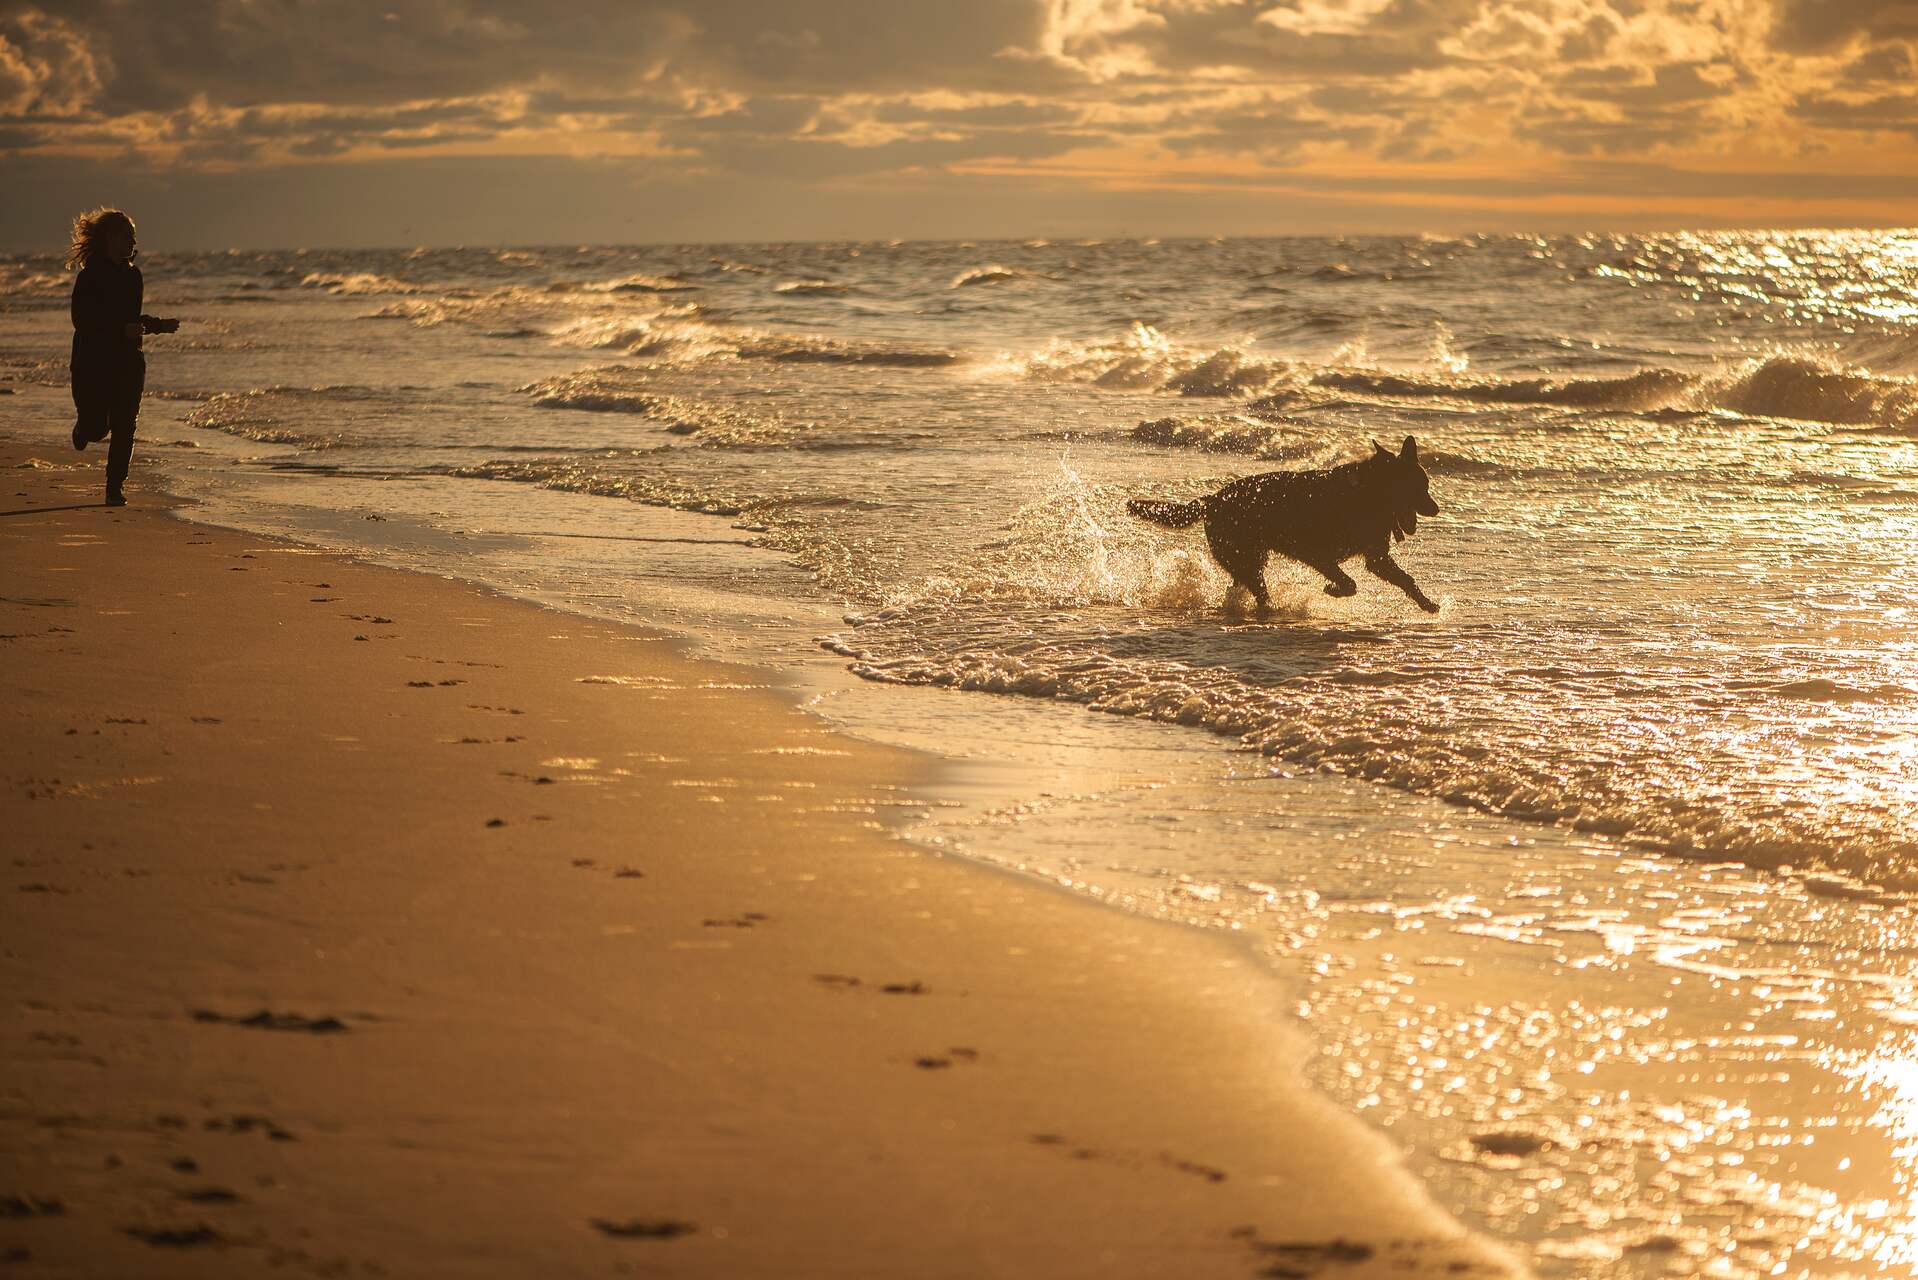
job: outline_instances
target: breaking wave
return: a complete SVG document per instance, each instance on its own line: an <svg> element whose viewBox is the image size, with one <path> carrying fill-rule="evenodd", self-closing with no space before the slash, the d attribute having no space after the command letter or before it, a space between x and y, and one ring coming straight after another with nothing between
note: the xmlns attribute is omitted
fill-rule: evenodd
<svg viewBox="0 0 1918 1280"><path fill-rule="evenodd" d="M1211 350L1178 346L1154 327L1136 322L1122 339L1102 342L1055 341L1040 351L1015 362L1015 367L1025 376L1041 381L1080 382L1111 389L1164 391L1189 396L1225 396L1255 394L1297 376L1301 367L1284 360L1254 356L1234 347Z"/></svg>
<svg viewBox="0 0 1918 1280"><path fill-rule="evenodd" d="M682 311L643 318L600 318L577 322L558 331L555 337L569 345L614 351L668 363L718 358L768 360L773 362L932 368L955 365L963 358L953 350L912 344L766 332L711 324Z"/></svg>
<svg viewBox="0 0 1918 1280"><path fill-rule="evenodd" d="M1656 367L1617 377L1496 377L1470 374L1443 343L1424 369L1391 370L1375 367L1361 348L1324 366L1267 357L1232 347L1210 349L1178 345L1150 326L1137 323L1123 339L1103 342L1056 341L1040 351L1011 363L1020 373L1035 380L1080 382L1117 390L1160 391L1187 396L1255 396L1247 408L1253 414L1284 410L1315 390L1379 400L1452 401L1474 404L1548 406L1597 412L1722 411L1748 416L1899 430L1918 428L1918 379L1872 372L1805 355L1779 354L1705 372ZM1257 448L1222 445L1228 451L1257 452Z"/></svg>
<svg viewBox="0 0 1918 1280"><path fill-rule="evenodd" d="M1333 450L1320 433L1239 414L1220 415L1172 416L1141 422L1126 434L1134 442L1168 448L1188 448L1206 452L1244 455L1269 460L1311 460L1314 464L1331 460Z"/></svg>
<svg viewBox="0 0 1918 1280"><path fill-rule="evenodd" d="M593 460L533 460L494 460L445 470L444 474L465 478L514 482L551 490L615 498L703 514L732 517L745 513L752 499L705 491L669 478L594 465ZM616 458L633 456L610 451L603 457Z"/></svg>
<svg viewBox="0 0 1918 1280"><path fill-rule="evenodd" d="M1859 370L1833 367L1806 358L1774 357L1723 387L1714 389L1714 404L1753 416L1780 417L1858 426L1908 427L1918 420L1918 384L1907 379L1881 377Z"/></svg>
<svg viewBox="0 0 1918 1280"><path fill-rule="evenodd" d="M615 280L585 284L581 287L584 291L599 293L675 293L697 290L701 286L674 276L657 276L644 273L636 273Z"/></svg>
<svg viewBox="0 0 1918 1280"><path fill-rule="evenodd" d="M303 287L320 289L336 295L419 294L424 290L419 285L371 272L334 273L328 272L310 272L303 276L300 282Z"/></svg>
<svg viewBox="0 0 1918 1280"><path fill-rule="evenodd" d="M1692 373L1657 367L1619 378L1480 379L1360 370L1324 370L1311 377L1312 385L1383 398L1445 398L1477 403L1548 405L1579 409L1642 412L1663 409L1698 411L1725 410L1751 417L1778 418L1852 426L1908 427L1918 420L1918 382L1837 366L1809 356L1776 355L1716 373Z"/></svg>
<svg viewBox="0 0 1918 1280"><path fill-rule="evenodd" d="M265 443L288 445L310 452L360 445L364 441L349 432L328 428L317 429L301 425L297 420L312 414L326 402L371 398L371 393L365 388L341 386L310 388L277 387L213 395L190 411L183 419L183 424Z"/></svg>
<svg viewBox="0 0 1918 1280"><path fill-rule="evenodd" d="M734 348L739 357L787 362L889 366L907 368L936 368L957 364L962 359L958 353L945 349L879 342L821 338L802 335L763 334L742 338Z"/></svg>
<svg viewBox="0 0 1918 1280"><path fill-rule="evenodd" d="M783 444L810 428L810 424L793 424L776 415L757 414L741 408L650 390L645 381L645 371L623 366L608 366L539 381L519 388L541 408L629 414L655 421L672 434L697 435L699 444L741 447Z"/></svg>
<svg viewBox="0 0 1918 1280"><path fill-rule="evenodd" d="M1006 267L995 263L961 271L952 278L948 287L955 289L1002 283L1026 279L1048 278L1043 273L1021 268Z"/></svg>
<svg viewBox="0 0 1918 1280"><path fill-rule="evenodd" d="M725 334L713 326L676 312L646 317L586 317L561 326L551 336L562 345L610 351L668 362L689 362L715 355L730 354L733 349Z"/></svg>
<svg viewBox="0 0 1918 1280"><path fill-rule="evenodd" d="M45 269L42 265L31 262L0 262L0 297L30 297L47 298L58 297L71 288L72 277L56 269Z"/></svg>
<svg viewBox="0 0 1918 1280"><path fill-rule="evenodd" d="M1670 406L1699 384L1699 377L1667 369L1653 369L1617 379L1591 378L1498 380L1357 369L1322 370L1310 379L1313 385L1377 397L1406 398L1440 397L1486 403L1556 405L1586 409L1643 410Z"/></svg>
<svg viewBox="0 0 1918 1280"><path fill-rule="evenodd" d="M851 286L822 279L806 279L785 282L775 286L774 291L779 294L791 296L843 296L851 291Z"/></svg>
<svg viewBox="0 0 1918 1280"><path fill-rule="evenodd" d="M1628 762L1626 777L1603 751L1571 756L1542 742L1479 743L1436 734L1420 707L1433 699L1417 677L1363 672L1284 672L1286 636L1275 637L1258 660L1280 683L1247 683L1226 670L1165 657L1115 656L1099 638L1013 638L946 650L905 639L911 632L936 625L929 613L950 604L878 614L836 643L856 674L877 681L946 687L1078 703L1100 712L1212 730L1264 755L1313 769L1378 782L1488 812L1624 837L1646 847L1689 856L1743 860L1762 866L1855 866L1889 882L1907 882L1915 846L1894 822L1855 812L1842 826L1811 812L1727 813L1714 796L1676 796L1656 782L1663 763L1651 758ZM1202 569L1186 551L1167 576L1201 581ZM1373 685L1390 682L1397 689L1390 709L1371 696ZM1780 695L1849 701L1847 693L1781 691Z"/></svg>

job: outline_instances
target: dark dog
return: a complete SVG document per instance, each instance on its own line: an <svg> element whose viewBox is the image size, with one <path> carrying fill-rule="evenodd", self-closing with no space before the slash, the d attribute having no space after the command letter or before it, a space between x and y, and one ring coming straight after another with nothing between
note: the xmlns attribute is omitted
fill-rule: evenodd
<svg viewBox="0 0 1918 1280"><path fill-rule="evenodd" d="M1129 513L1168 528L1184 528L1203 519L1213 557L1255 600L1261 612L1270 606L1263 578L1267 555L1274 551L1307 565L1327 577L1326 594L1346 598L1357 593L1356 582L1340 568L1342 562L1362 553L1367 571L1399 588L1428 614L1439 609L1390 555L1391 543L1416 532L1418 516L1438 514L1413 436L1407 436L1397 456L1376 443L1371 458L1326 469L1266 473L1240 478L1210 495L1185 503L1133 499L1128 504Z"/></svg>

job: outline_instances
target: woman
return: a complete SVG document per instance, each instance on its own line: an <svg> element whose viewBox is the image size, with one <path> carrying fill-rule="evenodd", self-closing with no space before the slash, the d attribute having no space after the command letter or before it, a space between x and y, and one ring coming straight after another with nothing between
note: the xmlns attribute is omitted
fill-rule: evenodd
<svg viewBox="0 0 1918 1280"><path fill-rule="evenodd" d="M75 330L71 360L72 392L78 416L71 437L76 450L84 450L87 444L111 437L107 462L106 505L125 505L123 487L130 463L136 417L144 384L145 364L141 348L143 333L175 333L180 322L142 314L143 276L131 263L137 251L135 228L130 216L118 209L99 208L76 217L65 265L78 271L70 309Z"/></svg>

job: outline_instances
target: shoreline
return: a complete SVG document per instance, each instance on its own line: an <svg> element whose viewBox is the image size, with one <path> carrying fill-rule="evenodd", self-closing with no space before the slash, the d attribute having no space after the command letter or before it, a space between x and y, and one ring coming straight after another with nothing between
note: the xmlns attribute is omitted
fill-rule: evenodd
<svg viewBox="0 0 1918 1280"><path fill-rule="evenodd" d="M1343 1274L1512 1270L1509 1258L1442 1215L1377 1134L1304 1085L1300 1033L1282 1026L1282 986L1236 944L905 843L896 828L926 761L830 730L743 670L677 653L673 642L479 589L172 518L149 491L124 510L83 507L0 519L12 710L6 754L22 930L4 956L14 990L4 1125L17 1195L63 1209L8 1221L0 1238L41 1273L246 1274L268 1258L299 1266L371 1262L399 1274L588 1274L621 1264L699 1274L1255 1274L1293 1263ZM91 500L99 461L61 452L0 434L9 510Z"/></svg>

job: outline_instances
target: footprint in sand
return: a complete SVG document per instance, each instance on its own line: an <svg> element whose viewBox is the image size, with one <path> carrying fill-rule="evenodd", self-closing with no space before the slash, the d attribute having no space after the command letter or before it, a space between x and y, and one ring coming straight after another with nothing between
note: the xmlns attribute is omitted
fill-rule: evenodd
<svg viewBox="0 0 1918 1280"><path fill-rule="evenodd" d="M1223 1170L1161 1153L1160 1162L1167 1167L1180 1172L1200 1177L1207 1181L1216 1183L1227 1180L1227 1175Z"/></svg>
<svg viewBox="0 0 1918 1280"><path fill-rule="evenodd" d="M230 1025L263 1030L302 1032L313 1034L343 1033L349 1030L347 1024L335 1017L308 1018L295 1013L277 1013L263 1009L248 1016L226 1015L208 1009L195 1009L192 1014L194 1022Z"/></svg>
<svg viewBox="0 0 1918 1280"><path fill-rule="evenodd" d="M269 1140L277 1142L298 1142L296 1136L266 1116L249 1114L236 1114L228 1117L212 1117L203 1122L202 1128L209 1132L221 1132L239 1135L255 1132L262 1132ZM156 1122L163 1128L186 1128L185 1117L163 1116Z"/></svg>
<svg viewBox="0 0 1918 1280"><path fill-rule="evenodd" d="M64 1216L67 1211L64 1201L56 1197L40 1197L14 1194L0 1197L0 1219L22 1219L26 1218Z"/></svg>
<svg viewBox="0 0 1918 1280"><path fill-rule="evenodd" d="M1052 1133L1031 1134L1030 1140L1034 1145L1066 1149L1072 1159L1106 1161L1137 1169L1144 1169L1150 1162L1140 1154L1071 1145L1063 1134ZM1172 1171L1197 1177L1212 1183L1222 1183L1229 1177L1224 1170L1178 1157L1168 1152L1160 1152L1153 1162Z"/></svg>
<svg viewBox="0 0 1918 1280"><path fill-rule="evenodd" d="M930 989L917 979L910 982L896 982L883 984L876 988L881 995L925 995ZM856 976L832 973L817 973L812 976L816 982L826 986L848 990L862 987L862 980Z"/></svg>
<svg viewBox="0 0 1918 1280"><path fill-rule="evenodd" d="M1372 1245L1338 1238L1327 1241L1266 1241L1258 1239L1253 1228L1243 1228L1232 1234L1248 1240L1259 1255L1274 1260L1260 1275L1280 1280L1305 1280L1332 1266L1350 1266L1369 1261L1377 1251ZM1466 1270L1470 1264L1453 1263L1451 1270ZM1411 1260L1401 1259L1397 1265L1402 1268L1412 1266Z"/></svg>
<svg viewBox="0 0 1918 1280"><path fill-rule="evenodd" d="M977 1049L962 1046L949 1048L943 1055L928 1055L914 1059L914 1066L921 1069L932 1070L946 1069L958 1065L968 1065L978 1062L979 1056Z"/></svg>
<svg viewBox="0 0 1918 1280"><path fill-rule="evenodd" d="M641 1240L669 1240L693 1233L697 1230L696 1224L680 1220L664 1219L659 1220L635 1219L622 1221L594 1218L589 1220L589 1225L604 1235L615 1238Z"/></svg>
<svg viewBox="0 0 1918 1280"><path fill-rule="evenodd" d="M221 1240L219 1233L205 1224L182 1227L123 1227L124 1233L155 1247L182 1248L215 1244Z"/></svg>
<svg viewBox="0 0 1918 1280"><path fill-rule="evenodd" d="M771 919L766 914L755 912L748 912L732 918L709 918L703 921L703 926L707 928L725 928L748 929Z"/></svg>

